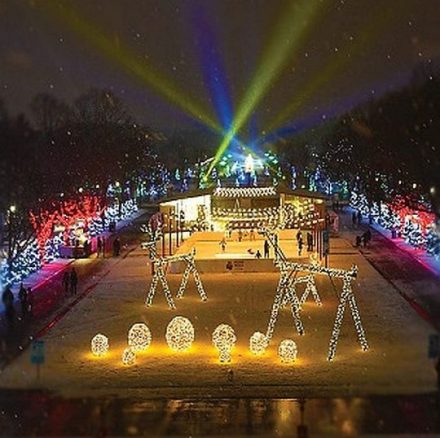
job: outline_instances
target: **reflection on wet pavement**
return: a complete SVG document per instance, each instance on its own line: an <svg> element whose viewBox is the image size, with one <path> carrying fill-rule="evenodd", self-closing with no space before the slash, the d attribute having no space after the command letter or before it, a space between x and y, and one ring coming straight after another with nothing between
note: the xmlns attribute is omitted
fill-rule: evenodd
<svg viewBox="0 0 440 438"><path fill-rule="evenodd" d="M167 400L163 399L145 400L138 399L104 398L65 399L40 392L1 392L0 397L1 421L0 419L1 436L48 435L102 436L111 435L123 436L146 435L257 435L296 436L300 437L317 436L351 437L366 434L382 435L397 434L434 434L440 432L438 398L436 394L405 396L384 396L368 398L312 399L240 399Z"/></svg>

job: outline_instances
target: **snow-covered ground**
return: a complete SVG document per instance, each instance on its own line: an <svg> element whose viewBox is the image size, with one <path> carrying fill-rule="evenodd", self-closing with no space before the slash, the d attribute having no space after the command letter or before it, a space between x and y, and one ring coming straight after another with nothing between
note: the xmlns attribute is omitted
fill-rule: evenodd
<svg viewBox="0 0 440 438"><path fill-rule="evenodd" d="M305 336L297 336L289 309L282 310L269 351L262 357L253 357L248 349L249 338L255 330L265 332L278 280L277 273L253 273L203 274L202 278L209 298L208 302L201 303L192 278L183 299L177 302L177 310L169 310L160 288L150 309L145 307L144 300L151 276L144 251L139 248L111 268L111 272L100 281L94 290L59 322L44 338L46 342L46 363L42 368L40 383L36 382L35 371L26 352L0 374L0 386L6 388L28 388L40 386L67 394L93 394L189 397L194 396L214 397L243 396L263 397L326 396L424 392L435 389L436 378L433 365L427 358L428 335L433 331L362 256L344 239L333 239L330 266L348 268L355 262L359 267L359 277L353 285L370 348L369 352L361 352L351 318L347 307L335 359L329 363L326 358L341 285L339 280L335 281L336 291L326 276L317 277L317 285L324 306L318 307L311 301L304 306L302 316L306 332ZM167 347L164 334L167 324L176 315L186 316L194 323L196 340L191 350L185 353L173 353ZM146 322L152 331L153 341L149 350L138 355L136 365L127 367L121 364L120 356L126 344L127 331L134 322ZM234 327L238 339L231 364L221 366L211 342L211 333L219 323L228 323ZM298 360L292 365L281 364L277 356L278 343L285 338L293 338L298 344ZM110 338L111 350L107 356L97 359L90 354L90 339L99 331ZM171 290L176 293L181 276L169 275Z"/></svg>

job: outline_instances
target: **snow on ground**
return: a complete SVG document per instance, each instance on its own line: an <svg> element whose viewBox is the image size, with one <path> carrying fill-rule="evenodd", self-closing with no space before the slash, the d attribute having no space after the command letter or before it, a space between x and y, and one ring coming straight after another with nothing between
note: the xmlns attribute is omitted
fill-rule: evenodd
<svg viewBox="0 0 440 438"><path fill-rule="evenodd" d="M311 301L305 305L302 314L306 335L301 337L296 334L290 310L283 310L275 330L274 338L265 356L258 358L248 352L249 337L255 330L265 332L278 279L276 273L253 273L203 274L202 279L209 297L205 304L200 301L192 278L183 299L177 302L177 311L169 310L160 288L150 309L143 305L150 278L149 270L144 251L137 249L119 263L112 265L111 272L97 284L96 289L63 318L44 338L46 342L46 363L42 369L40 384L36 382L34 370L27 351L1 374L0 387L9 388L42 386L66 394L92 394L192 397L196 396L213 397L247 396L258 397L333 396L434 391L436 381L433 365L427 358L427 339L432 330L362 256L343 239L332 239L331 266L349 268L353 262L359 265L359 276L355 283L356 296L370 348L369 352L361 352L347 307L335 360L329 363L326 358L341 282L336 280L336 291L327 277L318 277L317 284L323 303L319 308ZM164 335L167 323L176 315L186 316L194 323L196 339L191 351L184 353L172 353L167 347ZM153 341L149 351L139 354L136 365L129 367L121 365L120 356L126 344L127 331L134 322L147 322L152 332ZM211 333L220 322L233 325L238 338L231 365L218 364L216 351L211 344ZM298 346L298 360L292 365L282 365L277 357L277 347L281 339L294 338ZM90 340L98 331L110 337L111 351L106 357L95 359L90 352ZM181 276L170 274L171 291L176 292ZM233 373L233 382L229 381L230 369Z"/></svg>

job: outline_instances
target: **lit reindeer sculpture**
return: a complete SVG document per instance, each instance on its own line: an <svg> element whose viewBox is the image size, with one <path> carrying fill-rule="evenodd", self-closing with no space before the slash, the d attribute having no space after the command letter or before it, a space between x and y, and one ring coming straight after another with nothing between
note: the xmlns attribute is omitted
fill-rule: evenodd
<svg viewBox="0 0 440 438"><path fill-rule="evenodd" d="M154 296L158 286L159 281L161 282L165 297L170 308L175 309L176 307L168 283L166 275L166 270L169 264L175 262L186 262L186 267L176 297L182 299L191 273L193 274L198 292L203 302L207 301L207 295L205 291L195 264L195 250L189 253L169 256L159 256L157 249L157 243L160 239L162 234L159 230L154 232L148 226L144 226L140 229L147 234L149 240L141 245L143 248L149 250L149 256L153 263L154 273L146 299L146 306L152 306Z"/></svg>
<svg viewBox="0 0 440 438"><path fill-rule="evenodd" d="M293 317L298 334L304 335L304 328L300 317L301 304L303 304L311 291L316 303L320 305L321 301L317 292L313 276L319 274L325 274L332 278L341 278L343 282L342 294L340 296L335 320L329 345L328 360L332 360L334 358L341 328L345 309L348 302L353 319L359 342L363 351L368 350L368 345L353 291L351 285L352 280L357 277L357 267L353 266L350 270L323 267L318 263L307 264L288 261L284 253L278 245L275 231L265 228L261 228L260 233L264 235L274 250L275 256L275 264L280 270L280 277L266 333L267 343L271 340L280 309L283 305L290 304ZM307 282L307 286L303 296L299 300L296 291L295 285L299 282L296 276L298 272L307 272L308 276L300 277L300 282Z"/></svg>

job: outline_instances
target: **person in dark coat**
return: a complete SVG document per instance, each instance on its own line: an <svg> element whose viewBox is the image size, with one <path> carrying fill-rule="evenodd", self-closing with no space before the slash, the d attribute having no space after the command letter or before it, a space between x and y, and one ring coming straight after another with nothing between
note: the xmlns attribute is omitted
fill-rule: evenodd
<svg viewBox="0 0 440 438"><path fill-rule="evenodd" d="M313 236L311 232L307 232L307 250L308 252L312 252L313 250Z"/></svg>
<svg viewBox="0 0 440 438"><path fill-rule="evenodd" d="M98 236L97 241L97 257L98 259L102 251L102 243L103 243L101 238L102 237Z"/></svg>
<svg viewBox="0 0 440 438"><path fill-rule="evenodd" d="M120 254L120 250L121 246L120 242L119 237L116 237L114 241L113 242L113 256L118 257Z"/></svg>
<svg viewBox="0 0 440 438"><path fill-rule="evenodd" d="M300 239L298 241L298 255L301 256L302 254L303 244L303 240L301 236Z"/></svg>
<svg viewBox="0 0 440 438"><path fill-rule="evenodd" d="M352 225L355 226L356 226L357 216L356 217L356 212L353 211L352 216Z"/></svg>
<svg viewBox="0 0 440 438"><path fill-rule="evenodd" d="M62 281L62 285L64 289L64 292L67 294L69 290L70 282L70 276L68 271L66 269L63 274Z"/></svg>
<svg viewBox="0 0 440 438"><path fill-rule="evenodd" d="M3 303L5 307L5 313L9 329L12 329L14 324L14 317L15 313L14 304L14 297L9 287L7 287L3 293L2 298Z"/></svg>
<svg viewBox="0 0 440 438"><path fill-rule="evenodd" d="M27 292L22 283L21 282L18 296L21 306L21 314L23 321L26 317L28 312L28 297Z"/></svg>
<svg viewBox="0 0 440 438"><path fill-rule="evenodd" d="M265 239L264 246L264 258L269 258L269 250L270 252L269 242L266 240Z"/></svg>
<svg viewBox="0 0 440 438"><path fill-rule="evenodd" d="M70 290L72 295L76 295L77 294L77 290L78 278L75 268L72 268L70 275Z"/></svg>

